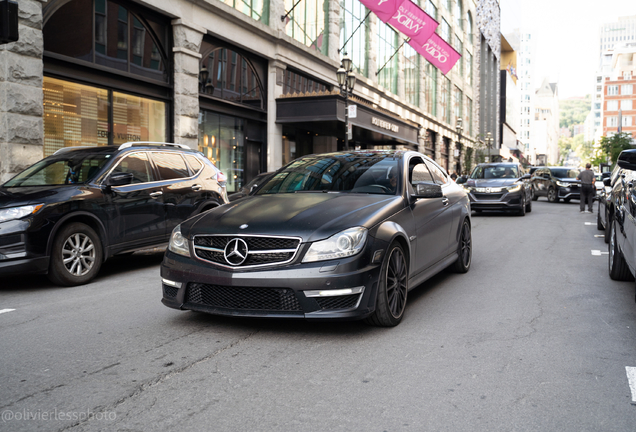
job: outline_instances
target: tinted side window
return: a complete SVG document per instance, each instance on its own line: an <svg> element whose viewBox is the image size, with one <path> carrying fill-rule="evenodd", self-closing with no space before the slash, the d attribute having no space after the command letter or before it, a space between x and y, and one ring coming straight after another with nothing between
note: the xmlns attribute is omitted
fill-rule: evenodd
<svg viewBox="0 0 636 432"><path fill-rule="evenodd" d="M125 157L117 166L113 171L113 173L124 172L128 172L133 173L133 183L142 183L154 181L153 172L146 153L135 153Z"/></svg>
<svg viewBox="0 0 636 432"><path fill-rule="evenodd" d="M415 185L422 182L435 182L429 170L424 163L419 163L413 166L411 173L411 181L410 179L411 184Z"/></svg>
<svg viewBox="0 0 636 432"><path fill-rule="evenodd" d="M198 173L201 169L202 168L202 164L196 156L189 154L185 155L184 155L190 167L193 174L193 175Z"/></svg>
<svg viewBox="0 0 636 432"><path fill-rule="evenodd" d="M184 160L179 153L156 152L152 153L152 157L159 171L160 179L165 180L184 178L189 177L189 173Z"/></svg>
<svg viewBox="0 0 636 432"><path fill-rule="evenodd" d="M443 171L436 165L427 161L426 164L430 171L434 181L439 184L444 184L447 182L447 178Z"/></svg>

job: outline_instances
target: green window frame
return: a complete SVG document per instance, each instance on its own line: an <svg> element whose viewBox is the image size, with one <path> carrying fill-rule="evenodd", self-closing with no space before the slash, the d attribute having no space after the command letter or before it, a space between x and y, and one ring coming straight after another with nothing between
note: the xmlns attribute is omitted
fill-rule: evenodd
<svg viewBox="0 0 636 432"><path fill-rule="evenodd" d="M379 21L378 26L378 68L384 67L378 74L378 83L396 95L397 92L398 55L394 55L397 49L398 33L385 23Z"/></svg>
<svg viewBox="0 0 636 432"><path fill-rule="evenodd" d="M420 80L420 60L421 56L409 45L405 43L404 56L405 60L404 73L404 92L407 102L415 106L419 106Z"/></svg>
<svg viewBox="0 0 636 432"><path fill-rule="evenodd" d="M269 0L224 0L225 4L252 18L269 26Z"/></svg>
<svg viewBox="0 0 636 432"><path fill-rule="evenodd" d="M297 4L295 0L285 0L285 10L290 11L286 18L285 28L286 34L301 43L325 55L328 54L328 0L300 0Z"/></svg>
<svg viewBox="0 0 636 432"><path fill-rule="evenodd" d="M425 110L433 116L437 116L437 104L438 100L437 85L437 77L438 71L434 66L427 62L425 72Z"/></svg>
<svg viewBox="0 0 636 432"><path fill-rule="evenodd" d="M440 100L441 111L440 114L440 118L447 123L451 124L451 97L450 90L451 84L450 79L446 77L442 77Z"/></svg>
<svg viewBox="0 0 636 432"><path fill-rule="evenodd" d="M366 17L368 10L357 0L340 0L341 9L340 22L340 39L341 43L347 42L343 48L343 53L345 53L352 59L354 71L368 78L367 44L369 28L367 19L361 26L362 20Z"/></svg>

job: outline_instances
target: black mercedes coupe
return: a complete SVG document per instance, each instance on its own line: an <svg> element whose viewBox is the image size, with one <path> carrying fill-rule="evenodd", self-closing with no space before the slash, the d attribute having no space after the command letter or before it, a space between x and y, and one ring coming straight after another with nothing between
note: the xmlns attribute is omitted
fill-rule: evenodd
<svg viewBox="0 0 636 432"><path fill-rule="evenodd" d="M464 274L470 269L472 247L470 205L465 190L451 180L445 171L429 158L414 151L379 151L363 150L304 156L288 164L259 186L253 194L189 219L174 229L161 268L163 303L172 308L229 316L349 320L364 319L371 325L395 326L403 319L408 291L447 267Z"/></svg>

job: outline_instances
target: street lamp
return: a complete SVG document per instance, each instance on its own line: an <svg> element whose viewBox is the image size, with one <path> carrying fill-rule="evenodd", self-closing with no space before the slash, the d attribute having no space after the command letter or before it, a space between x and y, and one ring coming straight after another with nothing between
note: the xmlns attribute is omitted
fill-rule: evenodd
<svg viewBox="0 0 636 432"><path fill-rule="evenodd" d="M345 52L345 54L341 61L341 66L336 72L338 83L342 93L344 90L345 102L345 124L346 128L345 139L345 151L349 151L348 139L349 141L349 121L348 102L349 94L352 94L356 79L352 71L353 66L353 62Z"/></svg>
<svg viewBox="0 0 636 432"><path fill-rule="evenodd" d="M199 72L199 92L204 93L211 95L214 91L214 87L209 77L209 72L204 64Z"/></svg>

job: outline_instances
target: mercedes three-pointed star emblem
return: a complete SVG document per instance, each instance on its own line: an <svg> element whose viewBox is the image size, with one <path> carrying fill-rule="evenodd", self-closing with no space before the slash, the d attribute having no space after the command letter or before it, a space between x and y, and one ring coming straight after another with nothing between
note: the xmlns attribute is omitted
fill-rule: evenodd
<svg viewBox="0 0 636 432"><path fill-rule="evenodd" d="M247 244L243 239L239 238L234 238L228 242L224 250L225 259L229 264L234 266L238 266L245 262L247 258L248 254L248 248Z"/></svg>

